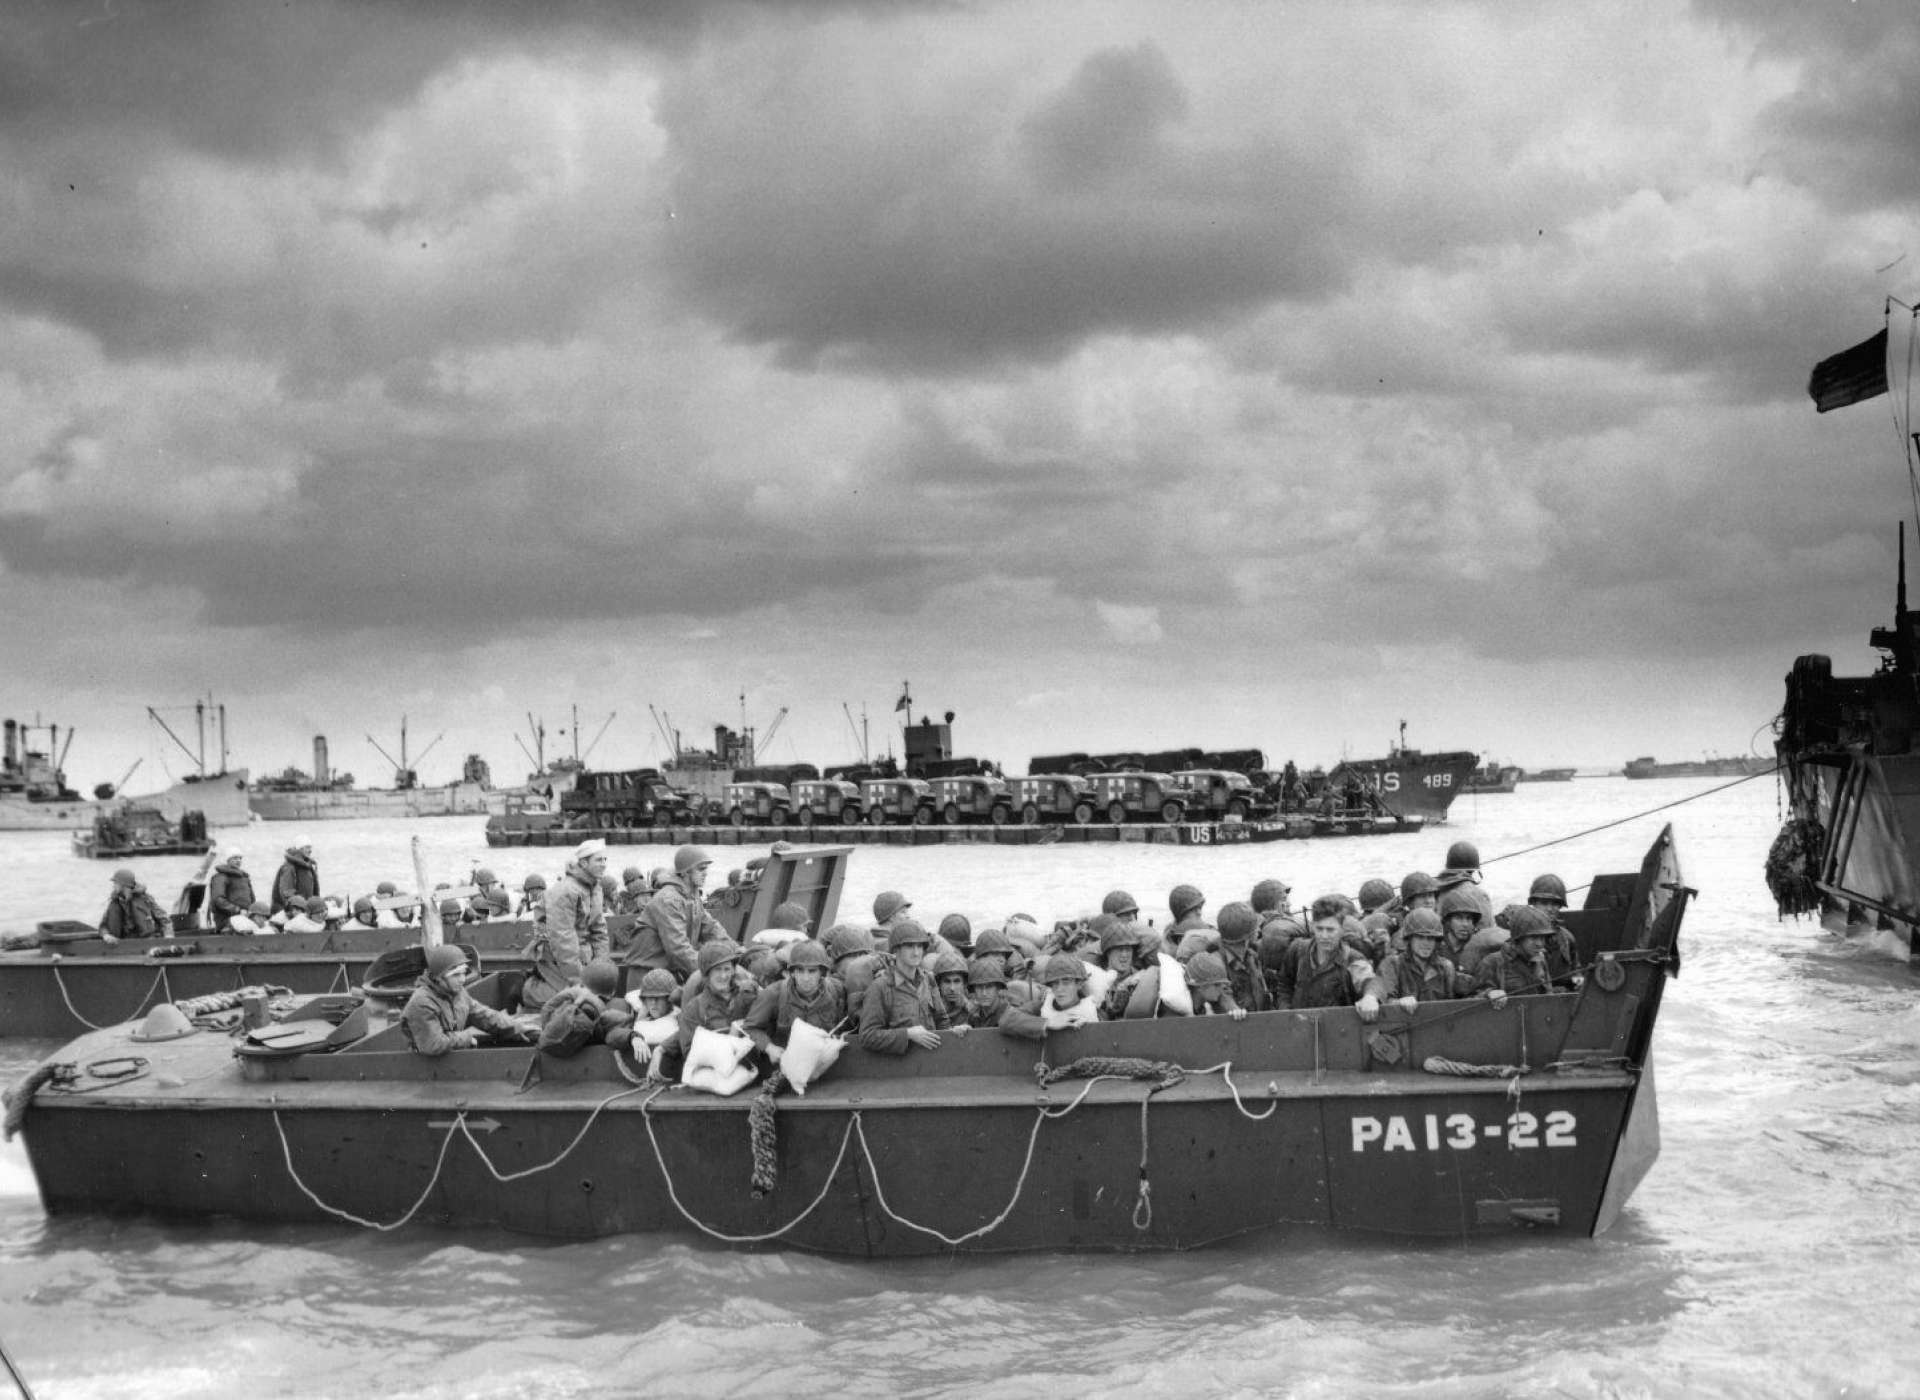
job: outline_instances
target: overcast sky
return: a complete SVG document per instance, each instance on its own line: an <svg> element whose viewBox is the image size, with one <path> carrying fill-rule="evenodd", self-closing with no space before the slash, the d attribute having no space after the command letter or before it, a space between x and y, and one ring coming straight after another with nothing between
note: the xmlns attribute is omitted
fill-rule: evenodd
<svg viewBox="0 0 1920 1400"><path fill-rule="evenodd" d="M316 731L363 780L382 780L403 712L437 782L475 750L517 781L528 711L560 729L576 703L598 766L658 760L651 704L689 733L790 707L767 759L847 762L862 703L883 748L903 679L925 711L957 710L957 747L1016 766L1059 749L1251 744L1307 764L1382 751L1405 718L1410 742L1541 765L1744 751L1777 710L1792 657L1816 649L1859 671L1892 608L1894 529L1908 498L1889 399L1817 417L1804 391L1812 363L1879 330L1884 296L1920 293L1920 10L1908 0L1538 6L1409 3L700 5L105 3L0 7L0 618L5 713L79 726L68 773L88 786L146 757L136 790L183 765L153 738L143 707L224 701L236 760L261 772L306 759Z"/></svg>

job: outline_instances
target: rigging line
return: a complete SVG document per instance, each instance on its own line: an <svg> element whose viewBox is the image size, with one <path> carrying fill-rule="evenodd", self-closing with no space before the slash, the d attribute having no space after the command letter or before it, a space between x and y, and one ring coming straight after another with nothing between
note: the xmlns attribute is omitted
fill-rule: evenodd
<svg viewBox="0 0 1920 1400"><path fill-rule="evenodd" d="M25 1400L34 1400L33 1392L5 1347L4 1342L0 1342L0 1358L13 1382Z"/></svg>
<svg viewBox="0 0 1920 1400"><path fill-rule="evenodd" d="M1779 771L1778 765L1753 773L1724 784L1643 811L1528 847L1483 859L1482 866L1502 860L1515 858L1565 843L1713 795L1762 777L1771 777Z"/></svg>

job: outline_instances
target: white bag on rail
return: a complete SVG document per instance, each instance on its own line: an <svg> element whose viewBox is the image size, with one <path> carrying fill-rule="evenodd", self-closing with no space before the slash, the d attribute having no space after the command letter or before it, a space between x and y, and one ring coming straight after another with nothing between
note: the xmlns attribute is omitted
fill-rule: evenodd
<svg viewBox="0 0 1920 1400"><path fill-rule="evenodd" d="M1171 955L1164 952L1158 954L1160 1004L1165 1013L1175 1015L1192 1015L1194 1010L1191 989L1187 980L1184 967Z"/></svg>
<svg viewBox="0 0 1920 1400"><path fill-rule="evenodd" d="M789 1039L780 1063L780 1068L796 1094L804 1095L807 1085L815 1081L835 1063L845 1042L806 1022L796 1020L790 1028Z"/></svg>
<svg viewBox="0 0 1920 1400"><path fill-rule="evenodd" d="M758 1070L741 1062L754 1048L752 1041L744 1036L723 1035L700 1026L695 1031L682 1072L682 1084L721 1096L734 1094L754 1081Z"/></svg>

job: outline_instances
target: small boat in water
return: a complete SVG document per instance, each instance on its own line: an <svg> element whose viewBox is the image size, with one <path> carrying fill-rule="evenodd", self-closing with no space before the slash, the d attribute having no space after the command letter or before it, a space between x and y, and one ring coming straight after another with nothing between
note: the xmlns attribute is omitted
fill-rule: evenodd
<svg viewBox="0 0 1920 1400"><path fill-rule="evenodd" d="M1709 756L1699 760L1660 763L1650 756L1641 756L1627 762L1622 769L1623 777L1642 780L1693 777L1738 777L1756 776L1772 771L1776 765L1772 758L1756 756L1737 757Z"/></svg>
<svg viewBox="0 0 1920 1400"><path fill-rule="evenodd" d="M0 943L0 1037L54 1039L137 1021L155 1006L257 985L277 987L291 994L343 993L362 986L380 957L419 944L419 928L389 929L348 926L325 932L245 935L213 932L202 913L204 884L190 880L173 909L173 932L166 938L106 943L95 928L70 921L45 921L31 934L7 935ZM774 850L757 868L751 882L714 891L707 898L708 911L738 939L769 925L774 906L786 900L801 903L819 928L829 926L836 916L848 849L842 846ZM446 936L476 952L482 969L524 972L530 965L531 921L517 919L458 924ZM633 923L630 916L612 916L608 924L617 949Z"/></svg>
<svg viewBox="0 0 1920 1400"><path fill-rule="evenodd" d="M1517 765L1506 765L1490 762L1476 768L1469 774L1463 790L1467 793L1479 795L1513 793L1522 776L1522 771Z"/></svg>
<svg viewBox="0 0 1920 1400"><path fill-rule="evenodd" d="M213 846L204 815L196 810L185 812L176 820L170 820L159 808L143 803L131 803L95 817L91 830L72 833L74 854L88 859L115 860L147 856L205 855Z"/></svg>
<svg viewBox="0 0 1920 1400"><path fill-rule="evenodd" d="M1557 767L1534 770L1521 770L1518 776L1519 782L1563 782L1572 781L1577 771L1571 767Z"/></svg>
<svg viewBox="0 0 1920 1400"><path fill-rule="evenodd" d="M892 1057L849 1046L806 1093L723 1096L644 1081L606 1045L564 1059L529 1048L461 1048L435 1060L409 1051L402 1031L346 997L307 1001L262 1031L135 1040L133 1025L97 1031L66 1046L8 1094L8 1132L20 1126L43 1202L50 1214L137 1212L393 1228L411 1222L578 1238L669 1230L739 1246L778 1246L860 1257L1015 1251L1184 1249L1291 1224L1457 1240L1527 1231L1587 1237L1613 1224L1659 1152L1651 1041L1688 899L1670 829L1656 839L1637 871L1595 877L1583 908L1564 913L1587 975L1577 992L1424 1004L1365 1025L1350 1008L1095 1023L1033 1043L982 1028ZM499 997L497 976L479 984L477 997Z"/></svg>

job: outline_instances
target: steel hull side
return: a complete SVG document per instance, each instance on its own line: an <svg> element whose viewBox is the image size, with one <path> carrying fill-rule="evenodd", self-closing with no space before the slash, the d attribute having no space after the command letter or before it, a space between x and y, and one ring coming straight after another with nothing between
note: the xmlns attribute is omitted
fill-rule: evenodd
<svg viewBox="0 0 1920 1400"><path fill-rule="evenodd" d="M778 1118L779 1186L763 1200L753 1199L746 1102L672 1098L640 1111L650 1089L607 1103L612 1085L569 1107L505 1108L497 1091L465 1100L472 1140L456 1128L456 1103L413 1091L354 1106L314 1108L282 1094L279 1105L147 1106L81 1096L35 1110L27 1124L27 1149L49 1212L133 1211L293 1222L341 1219L319 1203L377 1225L411 1221L584 1238L631 1232L699 1233L724 1242L870 1257L969 1252L1187 1249L1254 1231L1298 1224L1450 1239L1504 1233L1527 1223L1578 1235L1595 1229L1632 1083L1619 1075L1604 1083L1554 1080L1510 1100L1504 1085L1400 1078L1345 1091L1247 1100L1243 1111L1224 1093L1185 1086L1151 1098L1146 1116L1149 1197L1140 1196L1141 1087L1100 1085L1065 1116L1040 1120L1036 1101L934 1104L783 1101ZM1510 1147L1513 1114L1533 1113L1536 1133L1554 1112L1574 1115L1575 1145ZM1057 1085L1050 1096L1056 1112L1076 1095ZM1466 1121L1473 1144L1454 1147ZM595 1104L607 1105L582 1134Z"/></svg>
<svg viewBox="0 0 1920 1400"><path fill-rule="evenodd" d="M247 770L242 769L194 782L180 781L155 794L106 800L82 799L65 802L31 802L16 796L0 797L0 831L90 831L97 817L115 812L130 802L157 809L174 824L188 811L201 811L210 827L245 825L250 819Z"/></svg>
<svg viewBox="0 0 1920 1400"><path fill-rule="evenodd" d="M134 959L0 959L0 1038L69 1039L91 1030L137 1020L158 1004L253 986L284 987L297 994L320 994L358 989L377 954L333 954L194 957L162 960ZM485 971L526 970L531 961L515 952L482 952Z"/></svg>
<svg viewBox="0 0 1920 1400"><path fill-rule="evenodd" d="M249 798L250 811L264 821L302 821L476 815L489 815L488 792L476 784L455 784L448 786L402 790L367 790L304 792L255 791Z"/></svg>
<svg viewBox="0 0 1920 1400"><path fill-rule="evenodd" d="M1900 755L1880 756L1856 751L1843 767L1809 764L1801 768L1801 781L1810 786L1815 813L1825 830L1827 843L1819 882L1830 895L1911 921L1920 915L1920 756Z"/></svg>

